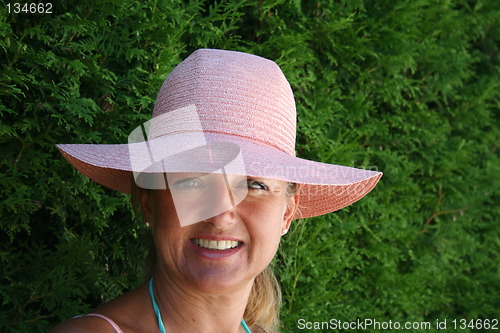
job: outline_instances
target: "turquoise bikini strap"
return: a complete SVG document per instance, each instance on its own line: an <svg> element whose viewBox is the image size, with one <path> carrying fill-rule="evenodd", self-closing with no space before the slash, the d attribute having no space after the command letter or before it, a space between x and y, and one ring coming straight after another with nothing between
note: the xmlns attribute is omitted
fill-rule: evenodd
<svg viewBox="0 0 500 333"><path fill-rule="evenodd" d="M153 278L151 278L149 282L149 291L152 302L153 308L158 320L158 324L160 331L160 333L166 333L166 330L164 326L159 308L154 295L153 284ZM242 325L246 333L252 333L243 318L241 321L241 325Z"/></svg>
<svg viewBox="0 0 500 333"><path fill-rule="evenodd" d="M242 319L241 324L243 327L246 333L251 333L250 329L249 328L244 320L245 319Z"/></svg>
<svg viewBox="0 0 500 333"><path fill-rule="evenodd" d="M166 330L164 326L159 308L154 295L153 284L153 278L151 278L149 282L149 291L152 302L153 307L158 321L158 325L160 330L160 333L166 333Z"/></svg>

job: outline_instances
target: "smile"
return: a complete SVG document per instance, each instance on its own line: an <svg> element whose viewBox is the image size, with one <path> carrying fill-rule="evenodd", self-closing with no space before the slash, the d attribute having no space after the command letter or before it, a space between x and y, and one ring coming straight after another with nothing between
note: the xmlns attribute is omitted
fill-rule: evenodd
<svg viewBox="0 0 500 333"><path fill-rule="evenodd" d="M235 248L242 244L243 243L239 241L229 240L223 240L215 241L217 240L200 239L196 238L191 240L199 246L206 249L215 250L226 250Z"/></svg>

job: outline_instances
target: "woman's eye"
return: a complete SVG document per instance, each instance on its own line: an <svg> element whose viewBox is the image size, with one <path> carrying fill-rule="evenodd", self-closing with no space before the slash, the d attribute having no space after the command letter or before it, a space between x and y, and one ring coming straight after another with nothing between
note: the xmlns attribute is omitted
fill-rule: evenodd
<svg viewBox="0 0 500 333"><path fill-rule="evenodd" d="M184 190L193 189L197 187L201 186L201 185L197 178L185 178L187 179L182 179L175 182L170 188L175 189L179 189L179 190L183 189Z"/></svg>
<svg viewBox="0 0 500 333"><path fill-rule="evenodd" d="M263 183L259 181L253 179L249 179L248 178L247 183L248 188L253 189L268 190L268 187Z"/></svg>

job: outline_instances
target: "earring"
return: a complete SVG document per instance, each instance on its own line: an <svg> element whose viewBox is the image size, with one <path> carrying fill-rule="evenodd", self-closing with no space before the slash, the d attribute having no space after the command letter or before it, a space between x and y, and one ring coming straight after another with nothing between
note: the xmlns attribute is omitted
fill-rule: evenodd
<svg viewBox="0 0 500 333"><path fill-rule="evenodd" d="M145 223L148 229L150 226L150 225L148 221L145 222Z"/></svg>

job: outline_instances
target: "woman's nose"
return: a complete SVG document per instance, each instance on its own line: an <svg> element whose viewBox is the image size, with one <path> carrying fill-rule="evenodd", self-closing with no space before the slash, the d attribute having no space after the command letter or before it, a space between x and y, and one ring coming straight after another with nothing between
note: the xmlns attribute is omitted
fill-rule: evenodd
<svg viewBox="0 0 500 333"><path fill-rule="evenodd" d="M235 189L231 187L227 175L222 174L220 175L216 175L211 183L211 187L206 199L210 217L206 219L206 222L212 223L216 228L221 229L235 223L237 216L235 206L242 200L239 200L240 195Z"/></svg>

